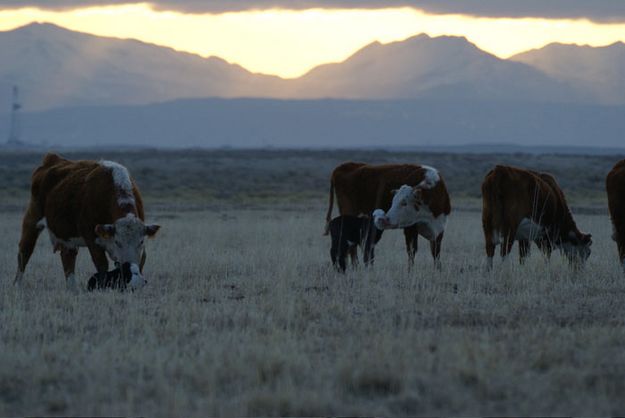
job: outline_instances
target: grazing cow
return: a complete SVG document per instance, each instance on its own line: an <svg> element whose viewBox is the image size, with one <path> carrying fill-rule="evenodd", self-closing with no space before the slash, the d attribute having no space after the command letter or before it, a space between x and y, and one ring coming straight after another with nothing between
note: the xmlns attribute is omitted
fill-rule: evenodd
<svg viewBox="0 0 625 418"><path fill-rule="evenodd" d="M498 165L486 175L482 188L483 207L482 218L483 229L485 238L488 268L492 267L495 247L501 243L501 256L505 257L509 254L515 240L520 241L520 259L522 263L529 252L529 242L534 241L548 256L554 248L560 249L571 262L584 262L590 255L592 242L590 234L585 234L579 231L574 221L562 191L554 177L549 174L511 167Z"/></svg>
<svg viewBox="0 0 625 418"><path fill-rule="evenodd" d="M375 234L372 242L377 243L381 237L382 233L374 226L371 218L367 217L358 217L346 215L337 217L331 221L329 226L332 244L330 253L333 265L341 272L345 272L346 268L346 259L348 252L351 256L353 265L357 261L356 250L359 245L363 247L369 234Z"/></svg>
<svg viewBox="0 0 625 418"><path fill-rule="evenodd" d="M68 287L73 288L75 284L74 270L79 247L87 247L102 282L106 281L109 263L106 254L121 267L124 277L123 283L128 282L133 289L141 287L145 282L142 275L142 269L145 262L144 238L154 236L159 229L159 225L145 225L142 199L138 189L124 166L110 161L69 161L55 154L46 154L42 163L33 173L30 202L23 219L21 240L19 244L18 265L15 282L20 281L33 251L40 232L47 227L55 253L59 250Z"/></svg>
<svg viewBox="0 0 625 418"><path fill-rule="evenodd" d="M608 197L609 210L611 219L613 226L613 234L612 238L616 241L619 254L619 258L625 271L625 159L615 165L606 178L606 186Z"/></svg>
<svg viewBox="0 0 625 418"><path fill-rule="evenodd" d="M400 165L385 165L375 166L362 163L349 162L338 166L332 173L330 191L329 207L326 218L326 234L329 228L335 193L340 214L355 216L363 215L370 216L376 208L381 210L375 218L376 225L380 230L384 229L403 228L410 265L414 262L419 234L429 240L434 261L438 262L442 240L447 218L451 210L449 196L444 181L436 169L426 166L406 164ZM419 193L419 204L422 208L417 217L408 222L399 222L394 216L400 212L394 203L397 198L404 197L405 187L394 197L392 191L404 186ZM371 261L375 243L369 238L365 244L364 258L365 264ZM421 216L427 212L428 216Z"/></svg>

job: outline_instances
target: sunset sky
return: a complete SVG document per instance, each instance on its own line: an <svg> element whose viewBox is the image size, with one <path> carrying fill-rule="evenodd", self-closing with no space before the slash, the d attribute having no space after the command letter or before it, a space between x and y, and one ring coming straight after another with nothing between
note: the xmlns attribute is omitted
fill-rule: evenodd
<svg viewBox="0 0 625 418"><path fill-rule="evenodd" d="M9 1L0 4L0 30L5 31L36 21L53 23L74 30L105 36L136 39L206 56L218 56L230 62L239 64L251 71L288 77L299 76L319 64L344 60L358 49L373 41L387 42L404 39L416 34L465 36L479 47L502 58L553 42L584 44L599 46L625 40L625 0L584 1L580 0L492 0L336 1L249 1L241 0L219 1L160 1L130 4L124 1L78 1L65 0Z"/></svg>

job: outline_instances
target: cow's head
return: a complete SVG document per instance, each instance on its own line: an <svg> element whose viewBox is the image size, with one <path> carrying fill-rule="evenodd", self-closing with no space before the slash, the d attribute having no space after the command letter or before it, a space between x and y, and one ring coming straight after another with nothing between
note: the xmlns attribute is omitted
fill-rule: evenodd
<svg viewBox="0 0 625 418"><path fill-rule="evenodd" d="M98 224L95 228L95 232L98 237L97 242L101 247L103 247L112 260L119 264L122 268L124 275L122 282L129 282L132 289L141 288L146 283L140 271L140 266L144 251L144 239L147 237L152 237L156 234L160 227L159 225L146 225L138 218L134 216L128 216L119 219L112 224Z"/></svg>
<svg viewBox="0 0 625 418"><path fill-rule="evenodd" d="M570 262L582 264L587 260L591 253L592 238L592 234L585 234L578 231L570 231L567 235L565 240L563 240L561 247L565 255L566 255Z"/></svg>
<svg viewBox="0 0 625 418"><path fill-rule="evenodd" d="M397 190L393 191L394 194L391 207L386 214L378 208L373 214L375 226L379 229L386 229L405 228L413 225L419 221L419 213L420 207L424 204L422 194L422 189L419 187L414 187L407 185L403 185Z"/></svg>

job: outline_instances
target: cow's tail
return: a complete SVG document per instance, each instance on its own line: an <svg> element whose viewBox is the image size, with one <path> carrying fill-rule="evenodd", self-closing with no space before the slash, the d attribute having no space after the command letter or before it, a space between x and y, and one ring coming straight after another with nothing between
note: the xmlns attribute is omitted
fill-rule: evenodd
<svg viewBox="0 0 625 418"><path fill-rule="evenodd" d="M328 210L326 216L326 222L324 232L323 236L324 235L328 235L329 233L331 219L332 215L334 200L334 182L332 178L330 182L329 201L329 205Z"/></svg>
<svg viewBox="0 0 625 418"><path fill-rule="evenodd" d="M501 173L497 172L496 169L490 171L482 185L482 193L483 205L482 220L484 232L485 234L489 234L491 237L502 232L503 214L503 205L500 181Z"/></svg>

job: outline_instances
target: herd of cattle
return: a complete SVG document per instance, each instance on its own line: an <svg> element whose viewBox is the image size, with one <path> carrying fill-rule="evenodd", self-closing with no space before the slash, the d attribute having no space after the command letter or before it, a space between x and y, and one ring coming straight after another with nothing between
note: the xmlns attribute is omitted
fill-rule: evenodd
<svg viewBox="0 0 625 418"><path fill-rule="evenodd" d="M345 271L347 255L351 256L352 264L357 262L356 246L362 245L366 264L373 262L374 248L384 230L403 228L409 261L412 265L417 248L417 241L419 234L428 240L434 262L440 267L439 254L448 216L451 210L449 195L442 176L433 167L414 165L386 165L376 166L349 162L336 167L331 178L329 206L326 218L326 233L331 232L332 241L331 258L339 270ZM501 244L501 257L507 257L515 241L519 242L520 260L522 264L528 254L532 240L548 257L554 249L559 249L573 265L583 264L590 254L592 242L591 235L582 233L577 227L561 189L553 175L513 167L497 165L486 175L482 185L482 222L485 241L488 268L492 268L496 246ZM617 244L620 260L625 270L625 159L616 165L608 175L606 181L610 213L614 229L613 238ZM331 220L335 194L341 216Z"/></svg>
<svg viewBox="0 0 625 418"><path fill-rule="evenodd" d="M144 239L155 236L160 226L144 224L143 202L137 186L125 166L109 161L69 161L55 154L47 154L38 168L33 172L30 202L23 219L15 283L20 282L40 233L47 228L55 252L59 251L68 287L76 287L75 265L79 247L87 247L97 271L88 282L88 289L116 287L138 289L146 283L142 273L146 257ZM356 264L358 246L362 246L365 264L372 264L374 257L374 249L386 229L403 229L409 262L414 263L419 235L428 240L434 261L439 267L441 245L451 207L449 194L442 176L435 168L423 165L401 164L376 166L350 162L339 165L332 173L326 227L332 238L331 257L334 264L340 271L345 271L347 255ZM506 257L510 252L514 242L518 240L521 262L527 257L532 240L548 256L557 248L575 265L582 263L590 256L591 236L578 230L563 193L553 175L517 168L498 165L487 174L482 185L483 210L482 220L488 264L491 268L496 247L501 244L501 256ZM610 214L621 263L625 266L625 159L612 168L606 180ZM331 219L335 197L341 216ZM109 258L114 262L116 268L109 272Z"/></svg>

